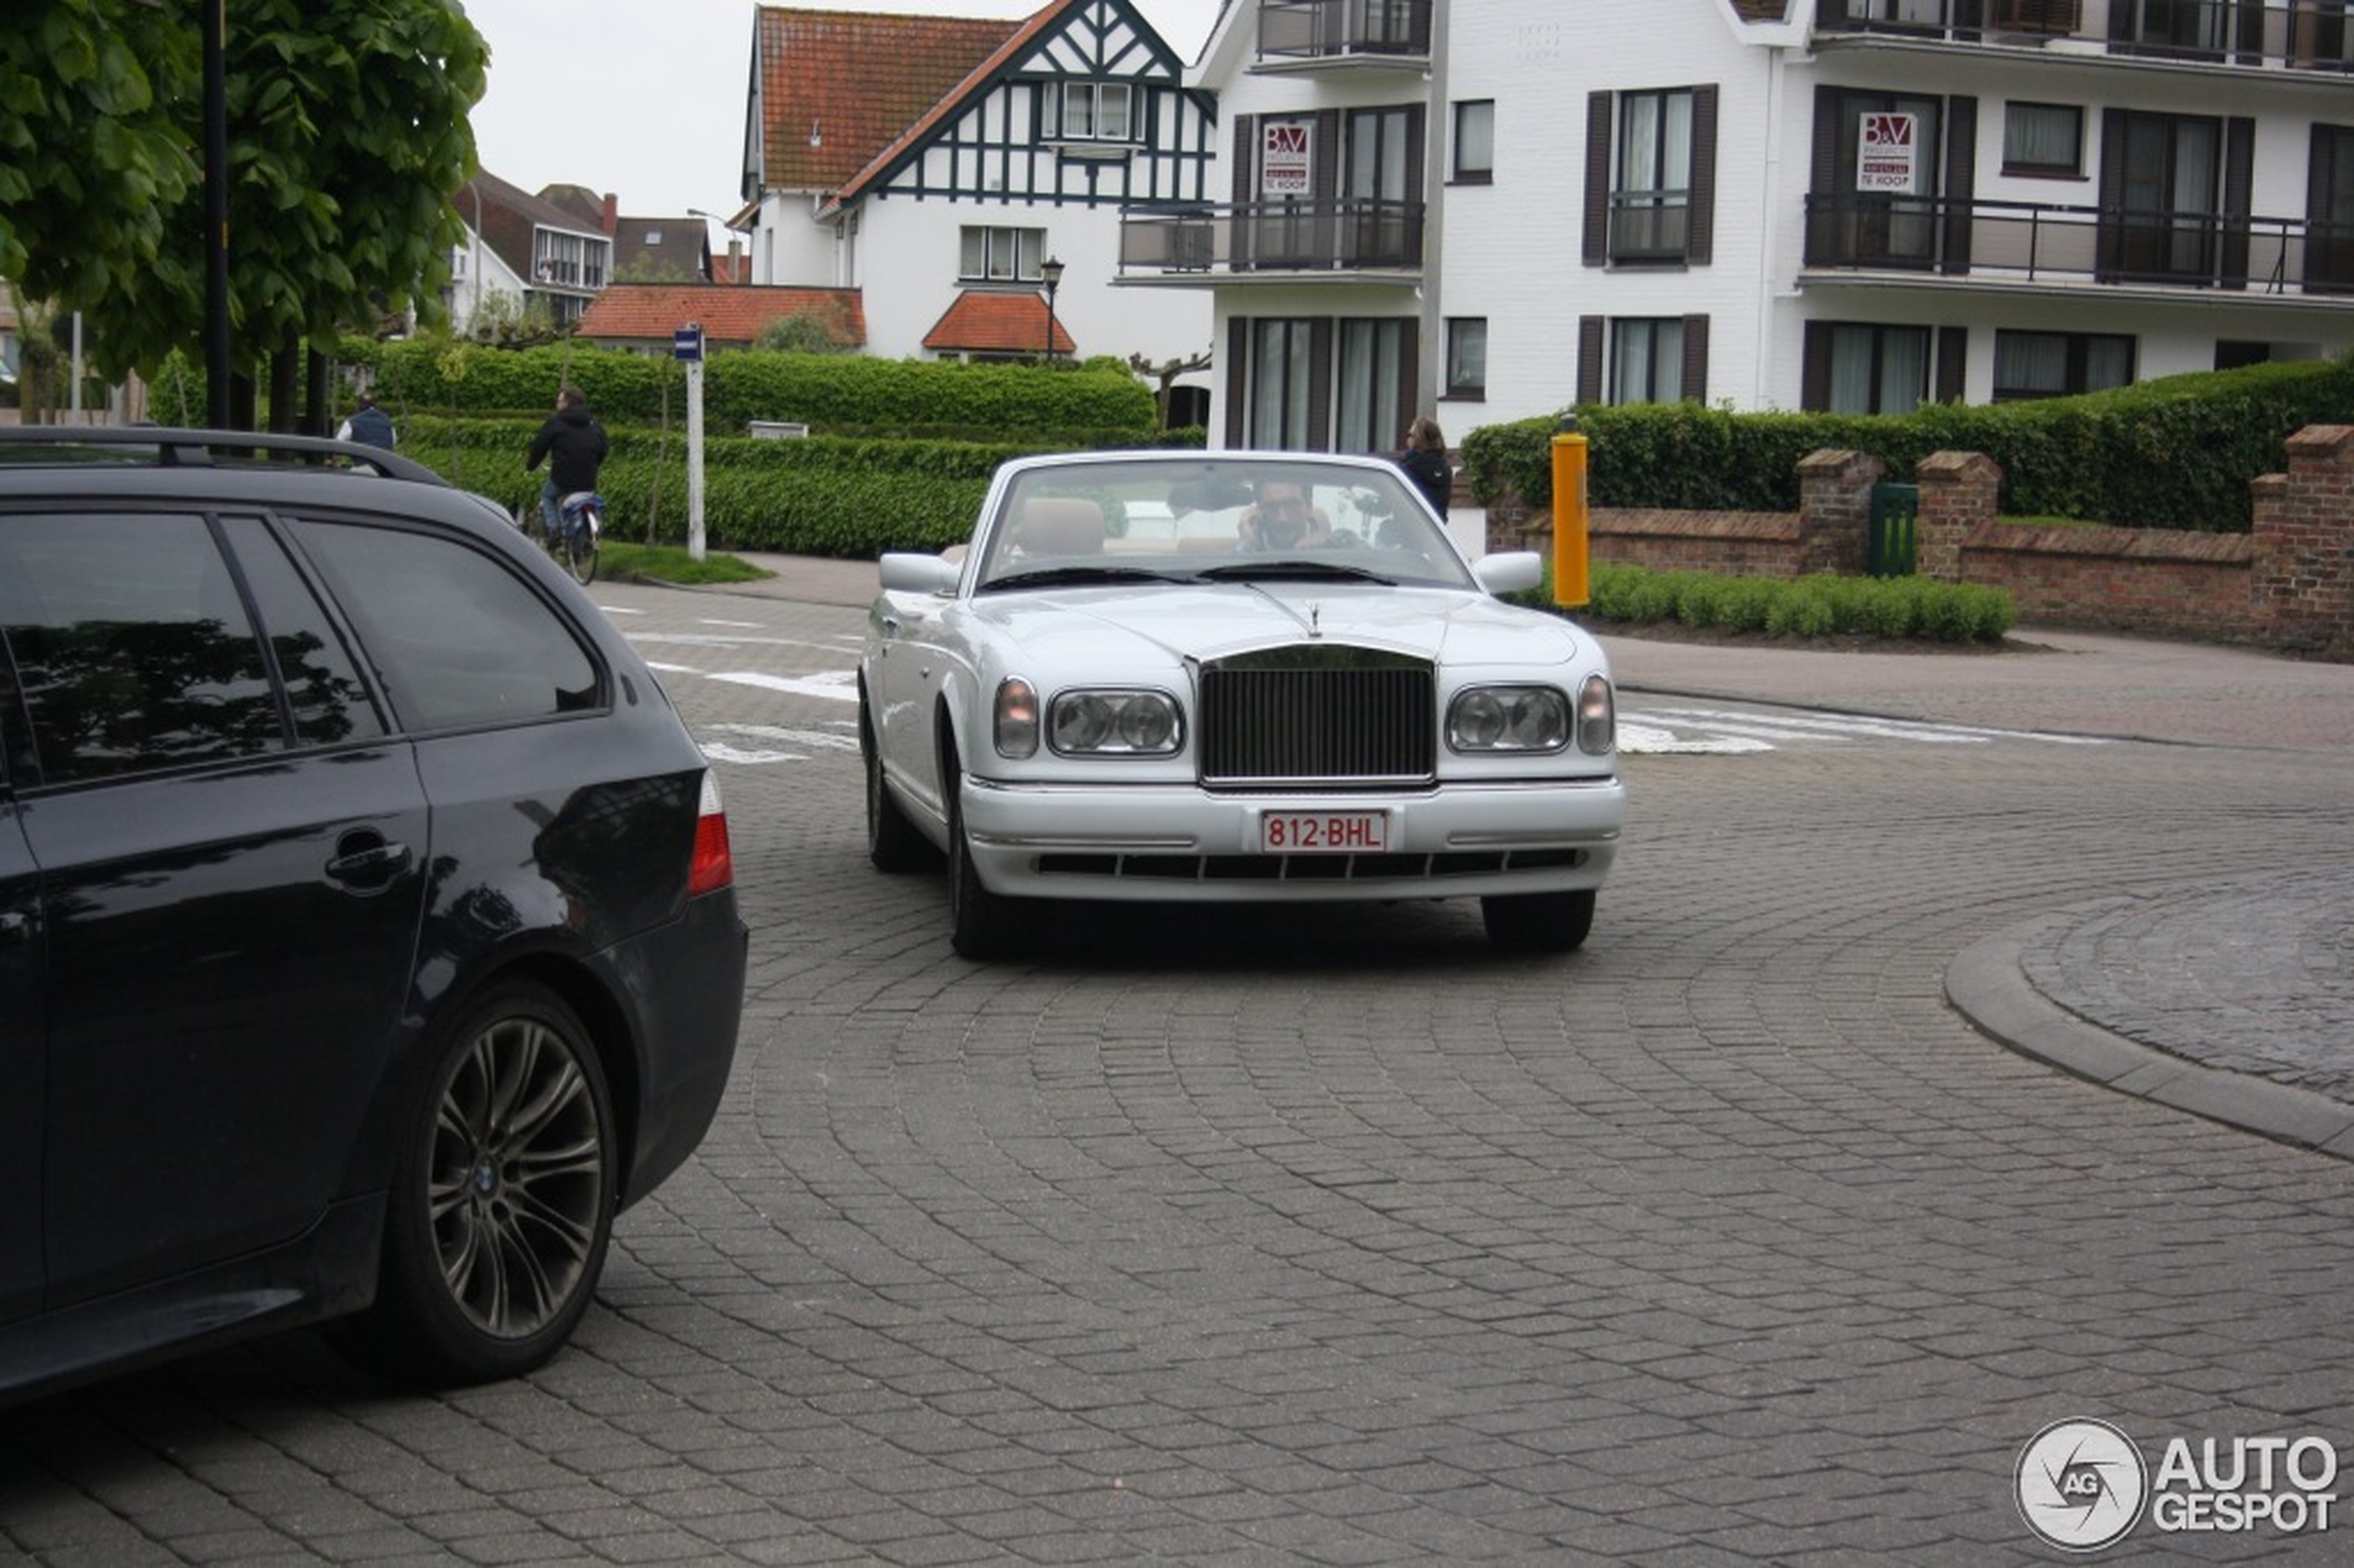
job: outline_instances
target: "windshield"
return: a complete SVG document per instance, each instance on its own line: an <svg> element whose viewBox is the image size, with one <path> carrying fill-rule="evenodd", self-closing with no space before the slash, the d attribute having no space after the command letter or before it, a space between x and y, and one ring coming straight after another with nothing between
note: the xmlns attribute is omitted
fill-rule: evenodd
<svg viewBox="0 0 2354 1568"><path fill-rule="evenodd" d="M1404 474L1382 466L1358 466L1309 457L1235 455L1050 465L1016 476L986 534L978 587L988 589L1165 580L1310 580L1470 588L1474 581L1453 544L1411 493Z"/></svg>

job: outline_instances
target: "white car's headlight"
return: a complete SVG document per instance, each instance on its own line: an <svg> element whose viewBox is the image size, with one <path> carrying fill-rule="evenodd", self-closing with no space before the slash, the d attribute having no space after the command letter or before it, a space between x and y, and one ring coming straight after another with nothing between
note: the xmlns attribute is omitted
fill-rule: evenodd
<svg viewBox="0 0 2354 1568"><path fill-rule="evenodd" d="M1459 752L1548 752L1562 750L1570 740L1570 711L1567 697L1555 688L1541 686L1496 686L1467 689L1456 695L1448 715L1447 735L1449 746Z"/></svg>
<svg viewBox="0 0 2354 1568"><path fill-rule="evenodd" d="M1036 691L1026 680L1009 676L999 682L993 707L993 743L1000 756L1018 761L1036 754L1040 733L1039 707Z"/></svg>
<svg viewBox="0 0 2354 1568"><path fill-rule="evenodd" d="M1057 695L1049 707L1048 742L1055 752L1067 755L1167 755L1175 753L1183 744L1182 710L1174 698L1160 690L1107 689L1067 691Z"/></svg>

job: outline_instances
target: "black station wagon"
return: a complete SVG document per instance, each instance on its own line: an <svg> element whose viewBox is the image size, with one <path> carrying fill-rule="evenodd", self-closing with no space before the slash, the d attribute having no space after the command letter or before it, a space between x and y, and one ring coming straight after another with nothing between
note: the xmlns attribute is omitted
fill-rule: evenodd
<svg viewBox="0 0 2354 1568"><path fill-rule="evenodd" d="M591 1300L616 1212L651 1192L697 1148L723 1095L737 1039L746 956L724 816L708 765L651 672L589 601L491 506L397 455L327 440L135 428L0 431L0 1402L227 1338L313 1321L363 1365L425 1383L468 1382L526 1372L562 1347Z"/></svg>

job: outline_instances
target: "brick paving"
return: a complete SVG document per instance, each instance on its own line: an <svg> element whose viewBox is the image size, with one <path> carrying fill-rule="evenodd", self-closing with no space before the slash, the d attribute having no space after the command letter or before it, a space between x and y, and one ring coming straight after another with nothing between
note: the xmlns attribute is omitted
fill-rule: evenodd
<svg viewBox="0 0 2354 1568"><path fill-rule="evenodd" d="M2063 1416L2113 1420L2140 1441L2306 1432L2354 1443L2354 1166L2065 1074L1993 1043L1946 1000L1956 958L2009 940L2023 997L2028 933L2105 980L2118 953L2185 939L2160 909L2263 921L2325 972L2312 986L2267 943L2269 982L2222 964L2185 980L2218 1007L2344 1015L2318 921L2354 841L2342 753L2183 733L2181 743L1789 746L1751 756L1629 756L1630 839L1587 949L1546 963L1490 954L1474 909L1447 904L1195 920L1142 911L1066 911L1032 960L980 967L950 955L939 878L878 876L864 861L848 704L720 677L845 668L863 617L842 601L601 587L701 733L761 734L779 760L723 765L754 953L739 1071L709 1143L677 1181L618 1223L614 1258L575 1347L532 1379L426 1397L347 1372L307 1334L259 1342L0 1412L0 1550L33 1562L2049 1562L2013 1506L2010 1470L2030 1435ZM2329 1536L2159 1536L2148 1525L2114 1557L2340 1557ZM1837 707L1836 682L1809 665L1805 691L1693 691ZM1629 709L1671 677L1628 644ZM1999 699L1957 687L1970 710L1904 713L1985 723Z"/></svg>

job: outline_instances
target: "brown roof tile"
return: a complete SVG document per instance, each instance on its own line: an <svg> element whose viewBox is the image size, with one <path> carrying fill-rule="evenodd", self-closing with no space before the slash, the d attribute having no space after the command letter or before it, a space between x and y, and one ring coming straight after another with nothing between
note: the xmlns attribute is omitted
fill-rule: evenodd
<svg viewBox="0 0 2354 1568"><path fill-rule="evenodd" d="M1046 343L1048 327L1047 308L1044 297L1029 294L968 291L960 295L923 340L925 348L942 352L1039 353ZM1071 354L1076 347L1057 316L1053 322L1053 350L1059 354Z"/></svg>
<svg viewBox="0 0 2354 1568"><path fill-rule="evenodd" d="M762 6L757 13L755 67L760 71L763 109L764 184L772 189L832 191L929 111L1021 26L1019 22Z"/></svg>
<svg viewBox="0 0 2354 1568"><path fill-rule="evenodd" d="M867 183L880 175L902 151L919 143L939 122L960 107L968 95L1011 59L1031 44L1060 15L1084 0L1056 0L1034 14L968 70L933 104L879 151L852 176L842 183L829 208L859 194Z"/></svg>
<svg viewBox="0 0 2354 1568"><path fill-rule="evenodd" d="M804 311L832 322L838 342L862 348L867 341L862 296L856 289L704 285L614 284L589 303L577 326L578 335L603 341L664 342L679 327L700 321L707 344L741 347L753 343L768 322Z"/></svg>

